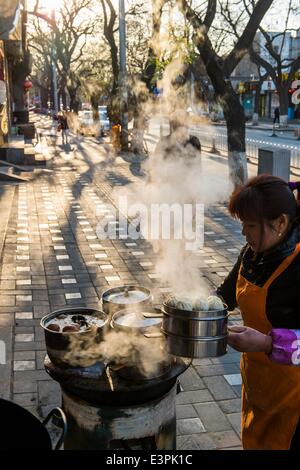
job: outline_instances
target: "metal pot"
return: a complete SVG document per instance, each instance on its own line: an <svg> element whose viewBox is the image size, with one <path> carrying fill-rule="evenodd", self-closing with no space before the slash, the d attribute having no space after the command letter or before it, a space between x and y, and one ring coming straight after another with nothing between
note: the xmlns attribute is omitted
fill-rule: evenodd
<svg viewBox="0 0 300 470"><path fill-rule="evenodd" d="M163 318L162 331L166 338L168 352L172 354L184 357L200 358L209 357L217 357L225 354L227 346L227 331L228 313L225 304L223 309L206 311L189 311L181 310L164 303L162 308Z"/></svg>
<svg viewBox="0 0 300 470"><path fill-rule="evenodd" d="M132 307L136 309L143 308L152 304L152 295L149 289L139 286L129 285L125 285L114 288L109 289L102 294L102 303L104 312L111 317L115 312L124 308Z"/></svg>
<svg viewBox="0 0 300 470"><path fill-rule="evenodd" d="M125 357L121 364L111 365L112 369L122 378L129 381L143 381L161 377L167 373L171 367L171 363L174 359L167 355L164 360L157 363L154 368L147 372L145 372L142 366L140 355L141 347L149 347L149 342L153 342L153 348L161 347L156 338L163 338L161 333L162 315L158 315L150 310L146 312L135 312L131 309L124 309L114 313L111 322L111 326L115 331L133 335L139 339L138 343L135 347L133 339L133 347L128 358Z"/></svg>
<svg viewBox="0 0 300 470"><path fill-rule="evenodd" d="M162 322L162 315L151 312L151 309L145 309L145 311L136 311L131 308L123 308L113 314L111 322L111 327L116 331L122 331L126 332L140 335L145 333L149 333L158 331L159 333Z"/></svg>
<svg viewBox="0 0 300 470"><path fill-rule="evenodd" d="M73 307L57 310L43 317L40 323L44 330L45 336L46 347L49 357L53 363L61 367L69 367L73 365L68 361L67 356L70 351L71 342L74 335L82 342L84 349L84 340L88 341L92 334L95 335L95 341L99 342L102 341L105 329L108 325L108 317L104 312L90 308L82 307ZM61 332L50 330L48 327L51 322L61 315L76 315L92 317L101 320L101 326L97 326L96 333L92 327L87 327L84 331L68 332Z"/></svg>

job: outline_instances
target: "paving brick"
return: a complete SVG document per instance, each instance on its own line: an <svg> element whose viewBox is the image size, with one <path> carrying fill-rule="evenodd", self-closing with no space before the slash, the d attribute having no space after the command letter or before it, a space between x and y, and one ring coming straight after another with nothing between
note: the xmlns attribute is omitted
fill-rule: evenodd
<svg viewBox="0 0 300 470"><path fill-rule="evenodd" d="M193 405L187 404L189 405L177 405L176 408L176 413L177 419L190 418L195 418L198 416L196 411Z"/></svg>
<svg viewBox="0 0 300 470"><path fill-rule="evenodd" d="M34 291L33 294L33 301L40 301L38 300L44 301L48 301L48 293L46 289L41 289L43 290Z"/></svg>
<svg viewBox="0 0 300 470"><path fill-rule="evenodd" d="M231 448L236 446L241 447L241 441L236 432L230 430L228 431L210 432L209 435L214 442L215 442L217 449Z"/></svg>
<svg viewBox="0 0 300 470"><path fill-rule="evenodd" d="M23 407L26 407L35 406L38 404L38 400L37 393L31 392L29 393L20 393L14 394L13 399L13 401Z"/></svg>
<svg viewBox="0 0 300 470"><path fill-rule="evenodd" d="M205 387L202 380L196 372L193 367L189 367L184 373L180 375L180 383L185 391L189 391L196 390L204 389Z"/></svg>
<svg viewBox="0 0 300 470"><path fill-rule="evenodd" d="M16 300L14 295L12 296L8 296L0 295L0 306L6 307L9 306L14 306L16 304Z"/></svg>
<svg viewBox="0 0 300 470"><path fill-rule="evenodd" d="M0 396L5 399L9 399L11 392L11 385L12 363L12 357L13 353L12 348L12 339L13 331L12 324L13 316L9 314L0 314L0 355L0 374L1 378L0 383Z"/></svg>
<svg viewBox="0 0 300 470"><path fill-rule="evenodd" d="M238 398L234 398L236 399L233 399L218 401L218 404L222 410L225 414L231 413L240 412L241 408L241 400Z"/></svg>
<svg viewBox="0 0 300 470"><path fill-rule="evenodd" d="M219 407L215 402L210 402L203 404L195 404L194 407L204 426L207 431L216 431L231 430L232 426L231 425L222 411Z"/></svg>
<svg viewBox="0 0 300 470"><path fill-rule="evenodd" d="M201 420L197 417L198 418L189 418L177 419L177 435L196 434L206 432L206 430Z"/></svg>
<svg viewBox="0 0 300 470"><path fill-rule="evenodd" d="M44 370L44 362L46 354L46 350L39 350L41 351L36 351L36 368L39 370Z"/></svg>
<svg viewBox="0 0 300 470"><path fill-rule="evenodd" d="M237 396L241 398L242 394L242 385L235 385L231 387L234 389L234 390Z"/></svg>
<svg viewBox="0 0 300 470"><path fill-rule="evenodd" d="M239 367L235 364L220 364L218 365L196 366L195 368L200 377L210 376L214 376L228 374L235 374L239 372Z"/></svg>
<svg viewBox="0 0 300 470"><path fill-rule="evenodd" d="M212 396L209 392L209 391L205 389L206 390L186 391L182 392L178 394L176 400L177 404L191 404L207 402L212 401Z"/></svg>
<svg viewBox="0 0 300 470"><path fill-rule="evenodd" d="M14 361L23 360L35 360L35 351L15 351L14 354Z"/></svg>
<svg viewBox="0 0 300 470"><path fill-rule="evenodd" d="M239 413L232 413L226 415L228 419L232 425L235 431L240 435L241 431L241 414Z"/></svg>
<svg viewBox="0 0 300 470"><path fill-rule="evenodd" d="M208 388L210 392L216 400L223 400L227 399L236 398L236 395L232 388L226 381L223 376L215 376L211 377L204 377L203 380L205 384Z"/></svg>
<svg viewBox="0 0 300 470"><path fill-rule="evenodd" d="M15 343L15 351L25 351L32 350L37 351L35 350L40 350L44 349L44 341L33 341L31 342L23 342Z"/></svg>
<svg viewBox="0 0 300 470"><path fill-rule="evenodd" d="M216 445L212 438L208 434L202 433L199 435L196 434L192 435L177 436L176 443L176 450L211 450L216 449Z"/></svg>
<svg viewBox="0 0 300 470"><path fill-rule="evenodd" d="M241 354L237 352L235 353L230 353L220 357L211 359L212 363L217 365L218 364L235 363L239 364Z"/></svg>
<svg viewBox="0 0 300 470"><path fill-rule="evenodd" d="M51 312L49 305L37 305L33 307L34 317L39 319Z"/></svg>

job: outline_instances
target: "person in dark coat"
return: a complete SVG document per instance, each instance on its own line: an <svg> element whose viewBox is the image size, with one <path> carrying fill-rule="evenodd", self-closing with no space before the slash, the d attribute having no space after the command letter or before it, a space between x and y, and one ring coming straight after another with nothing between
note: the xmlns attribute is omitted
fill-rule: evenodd
<svg viewBox="0 0 300 470"><path fill-rule="evenodd" d="M191 161L195 158L201 158L201 144L199 138L196 136L189 134L188 126L181 115L181 118L173 117L170 122L170 134L161 138L157 144L155 151L155 153L161 153L164 159L184 158L187 162ZM199 160L199 164L201 164L201 160Z"/></svg>
<svg viewBox="0 0 300 470"><path fill-rule="evenodd" d="M61 114L58 116L59 128L62 133L62 145L68 144L68 132L69 128L67 115L64 111L63 114Z"/></svg>
<svg viewBox="0 0 300 470"><path fill-rule="evenodd" d="M282 179L269 175L260 175L251 179L233 193L229 203L229 210L232 216L240 220L247 243L243 248L234 267L216 292L227 303L229 311L239 306L245 327L229 327L228 343L243 353L241 362L242 388L242 440L244 449L255 450L271 450L300 449L300 367L294 367L291 360L283 360L284 348L280 347L284 335L289 335L297 341L297 333L300 329L300 241L299 226L300 206L293 193L294 188ZM291 358L294 354L292 349L287 356ZM280 354L282 359L277 361ZM272 354L276 361L272 361Z"/></svg>
<svg viewBox="0 0 300 470"><path fill-rule="evenodd" d="M274 118L273 123L275 126L276 121L279 125L280 121L280 111L279 107L276 107L274 111Z"/></svg>

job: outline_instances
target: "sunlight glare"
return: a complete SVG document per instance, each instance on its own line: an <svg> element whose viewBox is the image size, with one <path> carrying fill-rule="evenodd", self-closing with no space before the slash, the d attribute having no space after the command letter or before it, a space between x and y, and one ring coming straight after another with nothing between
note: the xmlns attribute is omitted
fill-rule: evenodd
<svg viewBox="0 0 300 470"><path fill-rule="evenodd" d="M62 6L64 0L40 0L40 5L43 10L49 12L47 13L51 13L54 9L55 12L58 12Z"/></svg>

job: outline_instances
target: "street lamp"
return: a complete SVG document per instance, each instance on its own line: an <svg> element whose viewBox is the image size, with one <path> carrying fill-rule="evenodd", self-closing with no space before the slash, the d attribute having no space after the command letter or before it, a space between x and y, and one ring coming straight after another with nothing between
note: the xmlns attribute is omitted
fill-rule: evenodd
<svg viewBox="0 0 300 470"><path fill-rule="evenodd" d="M119 0L119 38L120 60L119 81L120 91L120 95L121 135L121 142L123 150L128 148L128 98L126 74L126 35L125 12L125 4L124 0Z"/></svg>
<svg viewBox="0 0 300 470"><path fill-rule="evenodd" d="M58 112L58 96L57 81L56 60L56 52L55 37L55 33L53 28L52 36L51 56L52 64L52 72L53 88L54 106L54 110L56 116ZM56 9L52 8L51 13L51 18L53 23L53 27L55 26L55 10Z"/></svg>

